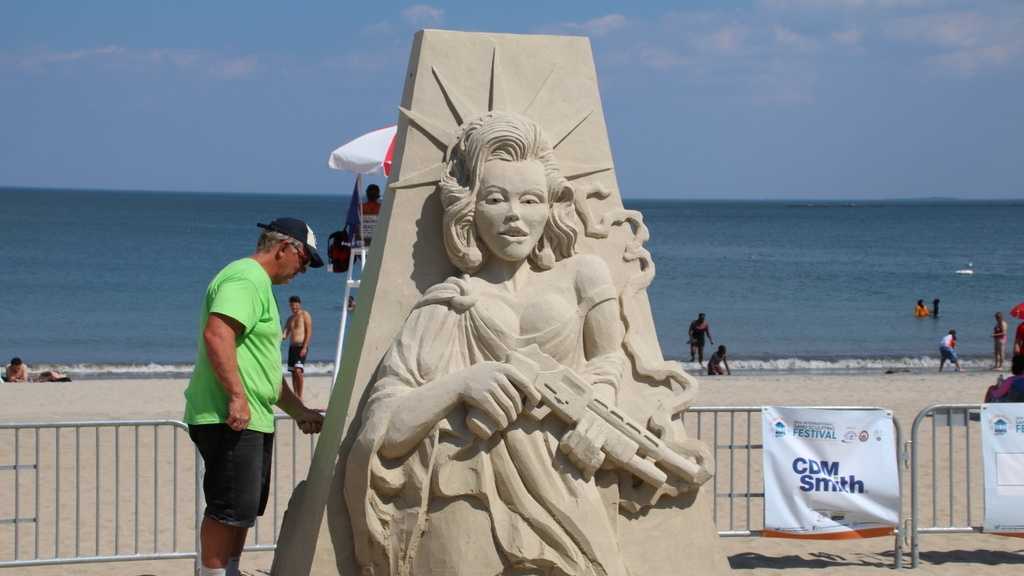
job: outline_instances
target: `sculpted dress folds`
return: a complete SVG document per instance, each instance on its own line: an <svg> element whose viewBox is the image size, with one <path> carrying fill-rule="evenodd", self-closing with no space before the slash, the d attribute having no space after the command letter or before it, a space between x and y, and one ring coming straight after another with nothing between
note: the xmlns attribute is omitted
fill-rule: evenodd
<svg viewBox="0 0 1024 576"><path fill-rule="evenodd" d="M511 113L491 112L463 125L437 189L444 209L444 245L450 260L462 273L428 289L411 312L375 374L345 478L345 496L352 520L356 557L365 574L505 574L628 575L619 547L616 526L623 500L617 486L599 480L612 465L601 450L612 431L599 418L587 417L572 425L554 417L533 420L524 416L537 392L529 376L506 361L510 353L533 346L592 386L594 398L616 406L619 383L634 366L623 344L625 331L618 293L605 262L599 256L576 253L576 239L583 231L572 186L562 175L540 128L531 120ZM709 455L690 440L689 453L700 471L689 479L692 488L708 478ZM494 434L475 434L467 422L475 418Z"/></svg>

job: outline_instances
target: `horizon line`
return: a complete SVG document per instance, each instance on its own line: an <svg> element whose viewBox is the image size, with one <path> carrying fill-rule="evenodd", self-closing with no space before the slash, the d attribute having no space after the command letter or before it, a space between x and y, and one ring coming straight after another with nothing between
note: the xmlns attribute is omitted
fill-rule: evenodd
<svg viewBox="0 0 1024 576"><path fill-rule="evenodd" d="M958 196L902 196L889 198L867 197L844 197L826 198L797 196L787 197L716 197L702 196L681 198L677 197L650 197L624 196L623 199L648 201L719 202L742 201L765 202L805 202L829 203L874 202L930 201L943 202L1024 202L1024 198L1016 198L992 196L988 197L970 198ZM48 186L0 185L0 191L20 190L33 191L105 192L124 193L201 195L205 194L224 195L293 196L333 196L337 194L324 192L284 192L221 190L144 189L138 188L65 187ZM342 192L336 195L347 198L350 193Z"/></svg>

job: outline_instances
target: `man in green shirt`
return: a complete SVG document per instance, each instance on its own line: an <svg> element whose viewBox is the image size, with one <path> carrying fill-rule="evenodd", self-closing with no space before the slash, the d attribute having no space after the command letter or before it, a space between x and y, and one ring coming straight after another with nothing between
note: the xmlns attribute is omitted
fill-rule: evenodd
<svg viewBox="0 0 1024 576"><path fill-rule="evenodd" d="M200 534L202 575L235 576L239 573L239 560L248 529L266 507L272 458L275 404L292 417L304 433L318 433L324 420L321 414L306 407L283 382L280 351L281 331L278 309L271 286L287 283L310 266L318 268L324 264L316 250L315 234L302 220L281 217L265 225L253 255L233 262L222 269L208 285L202 311L196 364L186 392L185 422L205 462L204 488L206 508Z"/></svg>

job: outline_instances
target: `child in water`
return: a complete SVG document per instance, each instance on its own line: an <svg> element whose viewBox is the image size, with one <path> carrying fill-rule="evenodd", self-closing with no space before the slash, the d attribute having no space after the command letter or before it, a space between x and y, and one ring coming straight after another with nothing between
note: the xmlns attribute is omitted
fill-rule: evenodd
<svg viewBox="0 0 1024 576"><path fill-rule="evenodd" d="M719 345L715 353L713 353L708 362L707 373L709 376L722 375L732 375L727 360L727 350L725 345Z"/></svg>

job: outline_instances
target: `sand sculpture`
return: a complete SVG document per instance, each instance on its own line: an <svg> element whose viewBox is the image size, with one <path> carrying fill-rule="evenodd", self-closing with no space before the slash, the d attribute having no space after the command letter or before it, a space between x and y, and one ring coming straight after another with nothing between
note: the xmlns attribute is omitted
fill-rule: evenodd
<svg viewBox="0 0 1024 576"><path fill-rule="evenodd" d="M333 397L308 482L290 506L274 567L277 574L303 573L312 561L314 573L393 575L422 574L715 574L724 569L703 483L710 479L714 467L708 447L688 437L678 416L693 401L698 384L676 364L662 360L645 291L654 276L654 265L643 245L648 233L638 212L623 209L617 192L588 41L578 38L424 31L417 35L402 109L396 162L383 213L384 238L369 265L371 299L361 292L355 327L368 330L340 374L336 397L354 382L353 405ZM325 500L330 534L309 551ZM328 461L332 438L342 439L336 461Z"/></svg>

